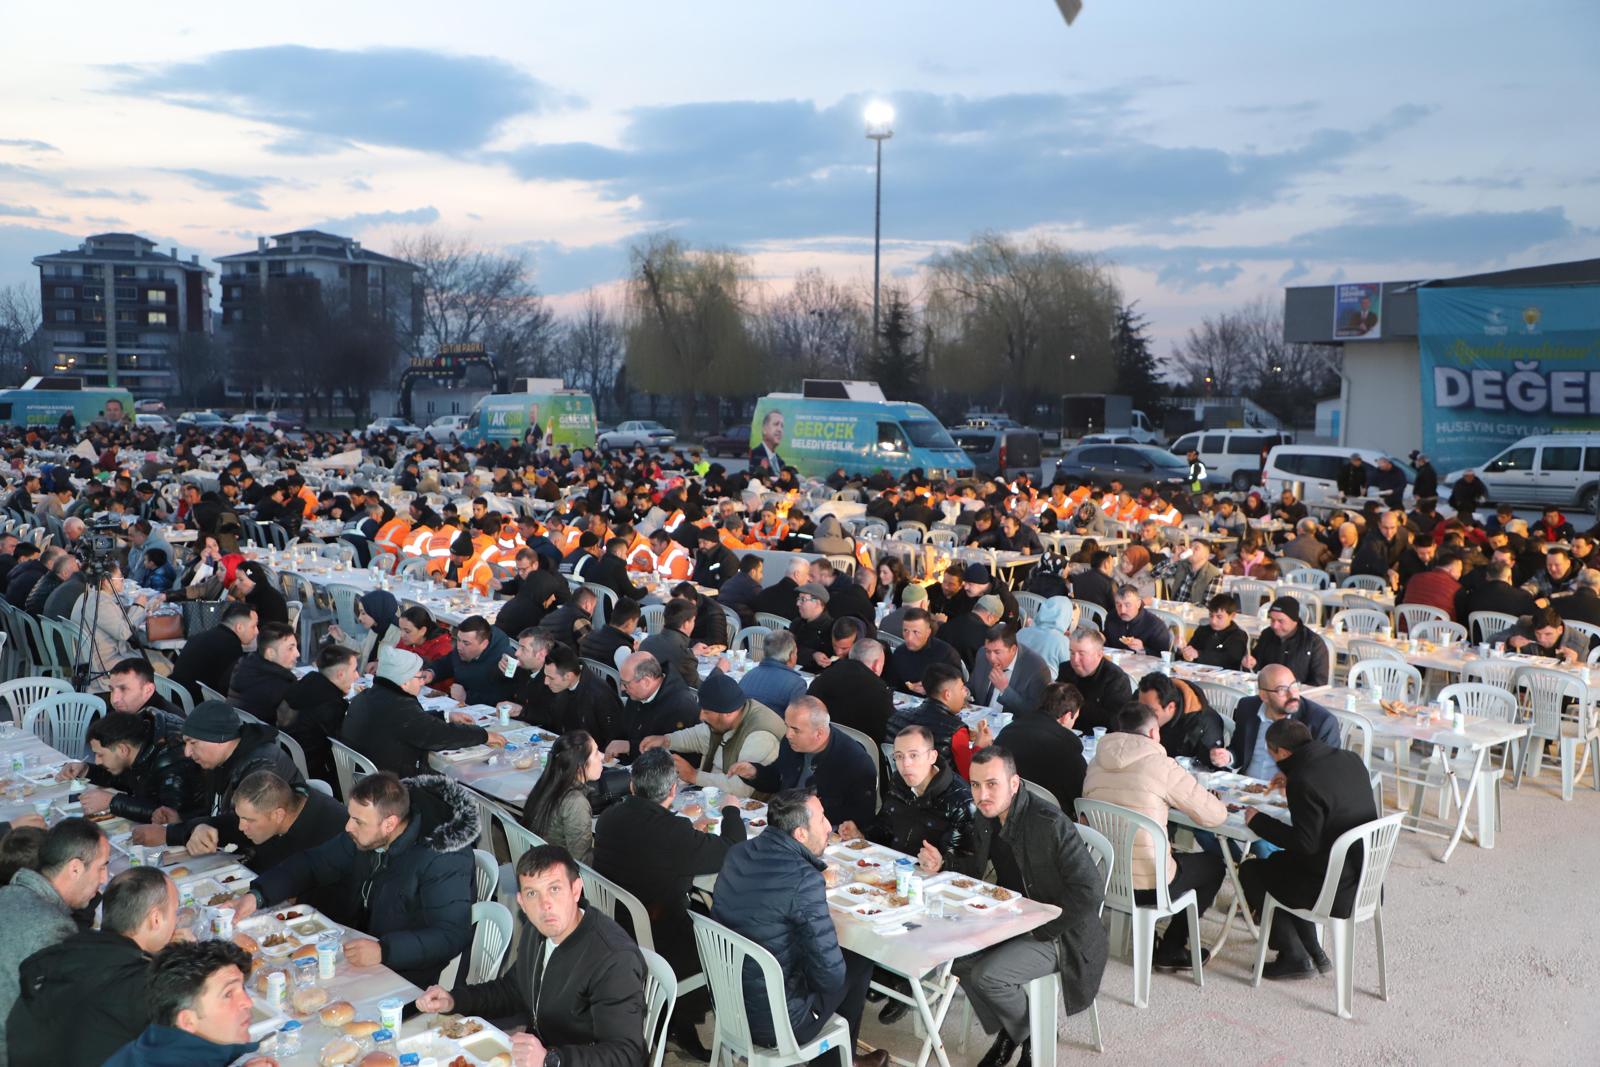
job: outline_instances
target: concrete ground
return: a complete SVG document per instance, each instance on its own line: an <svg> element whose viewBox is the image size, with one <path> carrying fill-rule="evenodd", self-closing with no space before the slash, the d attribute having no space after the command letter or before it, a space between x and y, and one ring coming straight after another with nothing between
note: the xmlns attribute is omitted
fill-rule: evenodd
<svg viewBox="0 0 1600 1067"><path fill-rule="evenodd" d="M1335 1017L1333 976L1250 988L1255 943L1239 930L1207 968L1203 990L1185 976L1156 974L1148 1009L1133 1008L1131 965L1113 958L1106 972L1098 1001L1106 1053L1097 1057L1089 1045L1086 1015L1062 1021L1059 1060L1116 1064L1179 1064L1186 1067L1298 1064L1448 1064L1547 1065L1600 1063L1600 1016L1594 1004L1600 989L1600 924L1594 912L1600 899L1600 794L1585 785L1568 804L1559 797L1559 774L1547 764L1542 777L1504 791L1503 828L1493 851L1463 841L1447 865L1437 862L1441 839L1403 833L1389 874L1385 910L1390 1001L1377 999L1374 945L1370 925L1359 928L1353 1020ZM975 1024L966 1049L959 1045L965 1008L959 994L944 1029L954 1067L974 1065L990 1044ZM884 1028L869 1003L862 1039L904 1057L917 1051L909 1020ZM1207 942L1213 941L1220 912L1204 923ZM669 1053L668 1064L687 1063Z"/></svg>

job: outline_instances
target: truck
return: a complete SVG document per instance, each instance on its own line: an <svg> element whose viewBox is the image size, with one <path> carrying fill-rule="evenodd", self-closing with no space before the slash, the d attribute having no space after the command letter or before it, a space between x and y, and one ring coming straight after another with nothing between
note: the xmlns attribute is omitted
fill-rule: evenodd
<svg viewBox="0 0 1600 1067"><path fill-rule="evenodd" d="M800 393L772 393L758 399L750 430L750 459L752 471L765 462L767 472L791 465L804 477L824 477L842 468L848 475L869 476L881 470L898 477L918 468L931 480L972 477L974 462L928 409L915 403L887 401L876 382L805 379Z"/></svg>
<svg viewBox="0 0 1600 1067"><path fill-rule="evenodd" d="M1062 445L1091 434L1125 436L1140 444L1159 444L1161 439L1143 411L1132 407L1132 399L1126 395L1108 394L1066 394L1061 397Z"/></svg>
<svg viewBox="0 0 1600 1067"><path fill-rule="evenodd" d="M455 432L458 440L465 448L477 448L492 440L506 446L519 442L535 423L542 427L545 447L564 446L574 450L595 447L596 425L593 400L587 392L565 388L562 379L526 379L520 381L523 391L484 395L467 416L464 426Z"/></svg>

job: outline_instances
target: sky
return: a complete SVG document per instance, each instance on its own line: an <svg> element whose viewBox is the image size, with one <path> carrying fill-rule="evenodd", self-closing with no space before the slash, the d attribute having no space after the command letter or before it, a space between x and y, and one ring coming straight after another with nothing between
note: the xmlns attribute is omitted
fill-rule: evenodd
<svg viewBox="0 0 1600 1067"><path fill-rule="evenodd" d="M1425 278L1600 256L1600 143L1595 120L1600 7L1591 0L1287 3L1234 0L1088 0L1070 28L1052 0L654 3L328 2L133 8L90 1L72 12L36 5L7 13L0 65L0 285L38 280L32 256L75 246L88 233L128 229L203 260L253 248L258 237L311 226L355 237L374 250L425 227L531 256L539 285L562 310L625 275L629 244L656 230L745 251L774 292L810 266L871 292L874 146L864 137L863 109L880 99L896 109L883 163L883 271L917 293L927 259L986 230L1043 238L1102 257L1146 316L1162 353L1203 317L1295 284Z"/></svg>

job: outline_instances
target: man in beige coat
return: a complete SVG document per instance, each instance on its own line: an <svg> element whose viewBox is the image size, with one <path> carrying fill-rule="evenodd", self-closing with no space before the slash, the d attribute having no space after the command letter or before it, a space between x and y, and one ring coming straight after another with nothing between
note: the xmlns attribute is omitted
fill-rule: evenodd
<svg viewBox="0 0 1600 1067"><path fill-rule="evenodd" d="M1161 743L1157 713L1140 703L1127 703L1114 719L1115 732L1102 737L1085 776L1083 797L1128 808L1165 826L1174 807L1203 828L1219 827L1228 817L1225 804L1200 786L1197 780L1167 755ZM1133 873L1136 903L1154 904L1158 868L1173 898L1194 889L1200 914L1207 912L1226 874L1221 856L1202 852L1155 856L1155 843L1142 832L1134 838ZM1179 916L1170 922L1155 951L1152 965L1161 970L1183 970L1191 968L1191 947L1187 944L1188 923ZM1202 948L1202 964L1210 954Z"/></svg>

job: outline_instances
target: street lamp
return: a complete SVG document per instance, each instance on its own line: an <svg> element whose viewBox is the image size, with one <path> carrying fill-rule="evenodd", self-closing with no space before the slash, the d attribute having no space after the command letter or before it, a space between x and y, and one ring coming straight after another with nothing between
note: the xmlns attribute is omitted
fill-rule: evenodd
<svg viewBox="0 0 1600 1067"><path fill-rule="evenodd" d="M876 147L873 312L873 353L877 354L879 343L880 263L881 229L881 179L883 142L894 135L891 126L894 116L893 106L883 101L875 101L868 105L864 114L867 138L875 141Z"/></svg>

